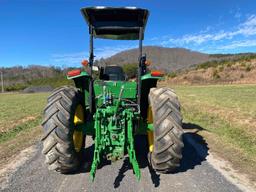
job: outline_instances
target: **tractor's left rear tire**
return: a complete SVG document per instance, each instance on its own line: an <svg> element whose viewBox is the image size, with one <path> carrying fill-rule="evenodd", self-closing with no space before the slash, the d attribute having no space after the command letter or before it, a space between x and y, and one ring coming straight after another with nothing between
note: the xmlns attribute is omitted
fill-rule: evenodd
<svg viewBox="0 0 256 192"><path fill-rule="evenodd" d="M182 124L182 116L180 110L180 104L177 97L175 93L172 89L166 88L151 88L149 95L149 102L153 113L154 135L153 151L149 153L149 161L152 167L158 172L163 173L167 173L175 171L180 165L180 161L182 157L182 149L184 145L182 137L183 133Z"/></svg>
<svg viewBox="0 0 256 192"><path fill-rule="evenodd" d="M84 106L84 101L82 93L73 87L64 86L54 90L48 98L48 102L44 110L44 118L42 124L44 132L44 135L42 139L43 145L43 151L42 151L45 156L45 162L48 166L48 170L54 170L63 173L68 173L76 171L80 164L80 158L84 144L84 136L79 138L83 140L80 146L82 147L78 151L75 147L74 137L75 129L74 119L78 106Z"/></svg>

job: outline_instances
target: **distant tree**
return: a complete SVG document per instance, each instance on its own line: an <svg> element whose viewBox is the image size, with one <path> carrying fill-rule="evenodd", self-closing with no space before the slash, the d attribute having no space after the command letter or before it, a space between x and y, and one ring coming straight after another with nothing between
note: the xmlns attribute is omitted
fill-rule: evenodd
<svg viewBox="0 0 256 192"><path fill-rule="evenodd" d="M62 72L62 71L61 67L55 66L51 66L50 69L56 73L59 74L63 73Z"/></svg>
<svg viewBox="0 0 256 192"><path fill-rule="evenodd" d="M124 67L122 67L124 71L130 80L130 78L135 78L137 73L138 64L134 64L134 63L132 64L126 64L122 66Z"/></svg>

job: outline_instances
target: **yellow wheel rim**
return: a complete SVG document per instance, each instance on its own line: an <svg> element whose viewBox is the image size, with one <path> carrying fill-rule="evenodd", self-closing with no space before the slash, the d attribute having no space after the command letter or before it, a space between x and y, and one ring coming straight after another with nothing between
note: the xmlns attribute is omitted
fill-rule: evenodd
<svg viewBox="0 0 256 192"><path fill-rule="evenodd" d="M77 130L76 127L78 125L84 123L84 111L82 105L78 105L76 108L74 118L74 126L73 141L76 152L80 152L83 145L83 136L84 138L82 130Z"/></svg>
<svg viewBox="0 0 256 192"><path fill-rule="evenodd" d="M154 140L153 131L147 131L148 140L149 150L151 152L153 152L153 148L154 144L153 146ZM147 116L147 123L152 124L153 122L153 117L152 110L151 106L148 107Z"/></svg>

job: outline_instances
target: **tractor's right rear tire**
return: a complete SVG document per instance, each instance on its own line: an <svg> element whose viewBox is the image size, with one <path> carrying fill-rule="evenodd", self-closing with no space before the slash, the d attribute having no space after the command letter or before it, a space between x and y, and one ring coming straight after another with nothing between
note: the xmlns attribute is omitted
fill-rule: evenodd
<svg viewBox="0 0 256 192"><path fill-rule="evenodd" d="M152 167L158 172L163 173L167 173L175 171L180 165L180 161L182 158L182 149L184 145L182 138L183 133L182 122L182 116L180 110L180 104L177 97L175 93L172 89L168 88L151 88L149 95L149 101L152 111L153 116L154 132L153 131L154 137L153 149L152 153L149 153L149 161Z"/></svg>
<svg viewBox="0 0 256 192"><path fill-rule="evenodd" d="M45 161L48 166L48 170L54 170L63 173L67 173L74 172L79 167L80 163L81 150L84 145L84 136L82 135L82 139L80 151L76 150L73 138L73 136L75 129L74 118L77 108L80 104L80 108L82 108L84 101L82 93L73 87L65 86L55 89L52 93L48 98L48 102L44 110L44 118L42 124L44 132L44 135L42 139L43 145L43 149L42 151L45 156Z"/></svg>

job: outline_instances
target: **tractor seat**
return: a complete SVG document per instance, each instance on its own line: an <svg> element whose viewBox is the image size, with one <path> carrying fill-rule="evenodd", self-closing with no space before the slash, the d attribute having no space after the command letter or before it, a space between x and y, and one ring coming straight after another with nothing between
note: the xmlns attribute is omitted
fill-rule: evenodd
<svg viewBox="0 0 256 192"><path fill-rule="evenodd" d="M114 81L125 81L125 74L122 68L123 67L117 66L107 66L103 68L101 68L100 74L100 78L101 80Z"/></svg>

